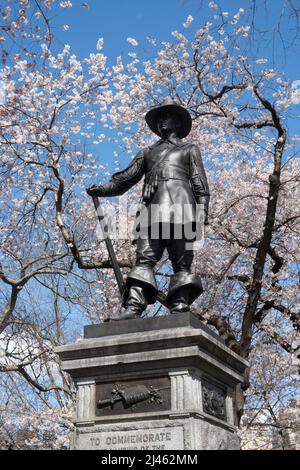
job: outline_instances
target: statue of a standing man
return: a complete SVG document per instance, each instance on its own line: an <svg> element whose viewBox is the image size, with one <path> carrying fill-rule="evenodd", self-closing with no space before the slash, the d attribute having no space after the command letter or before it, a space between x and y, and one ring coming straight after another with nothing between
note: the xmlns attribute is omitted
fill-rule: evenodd
<svg viewBox="0 0 300 470"><path fill-rule="evenodd" d="M172 314L189 311L191 303L203 292L200 277L192 274L191 269L194 254L192 249L187 249L187 242L192 242L185 234L191 232L185 228L195 227L197 215L196 205L200 205L204 210L204 224L208 224L209 189L199 149L196 145L181 140L189 134L192 124L191 116L186 109L168 97L161 105L153 108L146 114L145 119L151 130L161 138L156 143L140 151L126 169L114 174L110 182L100 186L93 185L86 189L89 196L115 196L122 195L145 176L142 199L150 217L148 230L137 238L136 262L126 281L128 290L123 302L125 310L117 320L131 319L139 317L149 304L155 303L157 291L158 291L153 269L162 256L166 247L174 272L171 277L166 300ZM178 223L178 213L184 218ZM158 230L150 231L156 223ZM178 238L178 226L182 229ZM167 225L170 230L163 230Z"/></svg>

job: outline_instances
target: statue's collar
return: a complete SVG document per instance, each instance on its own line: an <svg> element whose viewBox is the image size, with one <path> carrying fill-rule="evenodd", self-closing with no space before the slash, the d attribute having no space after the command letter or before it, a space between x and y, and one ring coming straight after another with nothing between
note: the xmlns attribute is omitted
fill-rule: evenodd
<svg viewBox="0 0 300 470"><path fill-rule="evenodd" d="M162 139L158 140L155 144L151 145L150 148L153 148L160 145L161 144L167 142L165 143L170 143L173 145L180 147L186 144L179 138L175 136L172 136L167 139Z"/></svg>

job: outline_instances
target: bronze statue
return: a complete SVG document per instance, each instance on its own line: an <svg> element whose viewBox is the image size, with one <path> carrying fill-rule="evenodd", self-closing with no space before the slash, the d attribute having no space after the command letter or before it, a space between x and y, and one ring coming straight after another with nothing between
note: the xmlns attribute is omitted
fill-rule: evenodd
<svg viewBox="0 0 300 470"><path fill-rule="evenodd" d="M160 106L153 107L145 116L145 120L152 131L161 138L156 143L140 151L127 168L114 174L110 182L100 186L92 185L87 188L87 192L91 197L114 196L122 195L145 176L142 197L142 202L150 214L149 229L136 239L136 263L126 279L127 289L123 304L125 310L117 320L131 319L139 317L149 304L155 303L158 290L153 269L162 256L166 247L174 272L171 277L166 301L172 314L189 311L192 303L203 291L200 277L190 273L194 254L192 249L186 249L188 239L183 229L178 239L178 224L175 213L171 211L174 206L187 208L183 224L195 226L197 213L196 204L204 206L204 224L208 224L209 189L199 149L196 145L181 140L189 134L192 126L191 116L185 108L168 97ZM151 230L155 222L158 226L158 235L153 236ZM169 225L169 230L164 230L165 225ZM156 210L160 211L158 220Z"/></svg>

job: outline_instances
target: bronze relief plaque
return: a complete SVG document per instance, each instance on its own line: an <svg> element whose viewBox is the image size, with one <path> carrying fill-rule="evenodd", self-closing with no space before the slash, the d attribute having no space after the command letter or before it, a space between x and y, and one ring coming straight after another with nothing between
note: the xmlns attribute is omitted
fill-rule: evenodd
<svg viewBox="0 0 300 470"><path fill-rule="evenodd" d="M147 378L138 380L123 380L106 383L96 383L96 416L133 413L154 411L169 410L171 406L170 377Z"/></svg>
<svg viewBox="0 0 300 470"><path fill-rule="evenodd" d="M226 421L226 390L206 380L202 380L203 411L204 412L222 420Z"/></svg>

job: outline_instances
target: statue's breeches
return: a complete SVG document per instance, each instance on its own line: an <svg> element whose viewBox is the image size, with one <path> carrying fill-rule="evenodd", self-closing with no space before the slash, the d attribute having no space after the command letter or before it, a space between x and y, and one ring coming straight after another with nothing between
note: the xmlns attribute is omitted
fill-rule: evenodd
<svg viewBox="0 0 300 470"><path fill-rule="evenodd" d="M136 261L136 265L141 265L148 266L151 270L161 258L165 249L167 249L170 261L171 261L174 272L182 271L186 271L190 272L191 265L193 260L193 250L186 250L186 241L184 238L180 239L174 239L172 236L172 224L170 238L166 239L161 238L155 239L149 237L142 238L138 238L137 242Z"/></svg>

